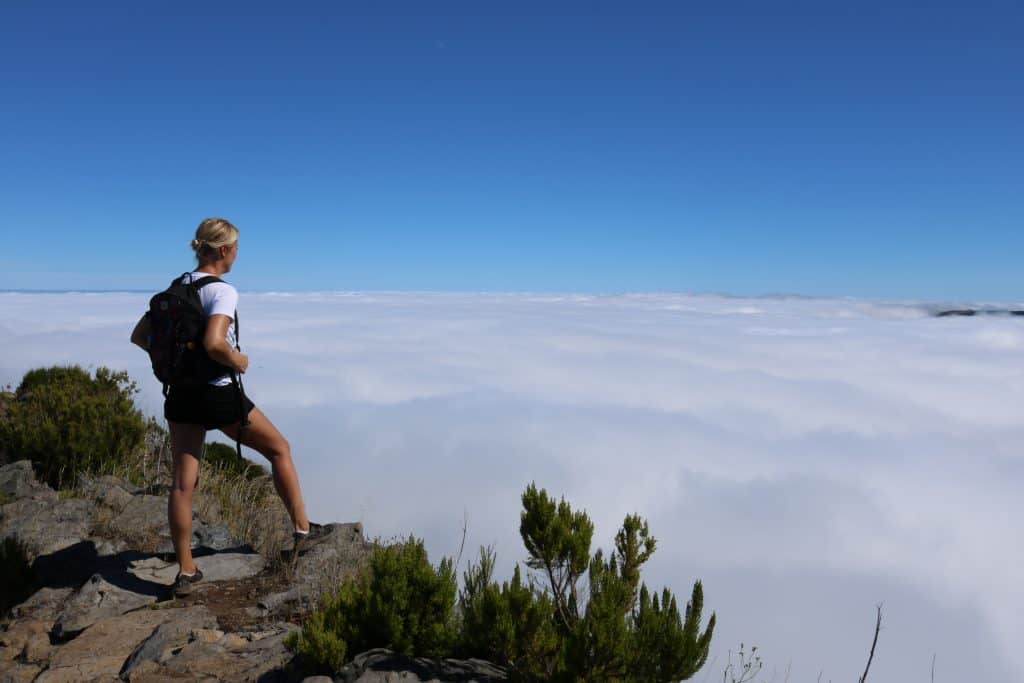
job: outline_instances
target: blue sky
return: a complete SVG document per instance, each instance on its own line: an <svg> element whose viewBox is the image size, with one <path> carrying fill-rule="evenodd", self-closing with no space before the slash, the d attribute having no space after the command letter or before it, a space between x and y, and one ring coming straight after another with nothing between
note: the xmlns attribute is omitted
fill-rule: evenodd
<svg viewBox="0 0 1024 683"><path fill-rule="evenodd" d="M0 232L0 288L156 289L191 263L187 242L204 216L225 215L242 229L241 255L231 279L248 290L699 291L951 299L1024 299L1017 258L1024 246L1024 134L1024 11L1018 3L737 3L718 9L690 3L392 3L372 12L368 3L48 3L16 1L0 6Z"/></svg>

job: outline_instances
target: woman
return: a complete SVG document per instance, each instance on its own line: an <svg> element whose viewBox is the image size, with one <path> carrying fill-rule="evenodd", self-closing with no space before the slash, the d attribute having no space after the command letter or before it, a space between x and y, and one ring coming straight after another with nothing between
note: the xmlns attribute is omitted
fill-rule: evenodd
<svg viewBox="0 0 1024 683"><path fill-rule="evenodd" d="M271 464L274 485L293 522L295 543L293 554L299 554L326 539L333 527L310 523L306 515L298 477L287 441L263 413L244 395L232 380L231 372L246 373L249 358L236 348L235 313L239 296L235 288L225 282L213 282L201 287L199 294L206 322L203 345L209 358L229 370L197 389L172 386L165 400L164 412L170 431L173 459L173 480L168 508L169 525L179 567L173 588L174 596L186 596L202 576L193 559L191 551L192 500L207 430L216 429L261 453ZM191 244L199 265L185 280L192 281L209 276L221 277L230 271L238 255L238 229L224 218L208 218L199 225ZM135 327L130 340L149 352L150 324L146 314ZM247 423L240 418L247 415Z"/></svg>

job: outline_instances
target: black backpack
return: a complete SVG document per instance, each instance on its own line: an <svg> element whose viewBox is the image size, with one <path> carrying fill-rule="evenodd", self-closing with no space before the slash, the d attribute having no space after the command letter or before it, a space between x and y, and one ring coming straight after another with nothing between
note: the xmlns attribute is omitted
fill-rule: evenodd
<svg viewBox="0 0 1024 683"><path fill-rule="evenodd" d="M215 361L208 356L203 343L206 326L206 321L199 292L202 287L223 280L213 275L192 280L190 274L185 274L173 281L169 287L151 298L149 313L151 334L149 352L154 373L164 386L164 395L168 393L170 387L197 388L224 374L233 374L232 369ZM237 340L237 312L235 318Z"/></svg>

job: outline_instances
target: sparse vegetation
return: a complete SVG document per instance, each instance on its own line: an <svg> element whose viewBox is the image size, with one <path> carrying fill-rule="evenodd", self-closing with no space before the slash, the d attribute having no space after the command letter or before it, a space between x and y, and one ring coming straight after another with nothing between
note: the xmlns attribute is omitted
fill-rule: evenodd
<svg viewBox="0 0 1024 683"><path fill-rule="evenodd" d="M207 442L203 458L203 464L208 467L212 467L227 475L237 475L246 479L254 479L268 475L266 469L244 458L239 458L236 447L219 442Z"/></svg>
<svg viewBox="0 0 1024 683"><path fill-rule="evenodd" d="M763 668L763 663L756 646L751 646L749 653L746 651L745 644L741 643L734 662L732 651L728 652L728 660L722 674L722 683L752 683Z"/></svg>
<svg viewBox="0 0 1024 683"><path fill-rule="evenodd" d="M222 524L242 543L250 545L273 563L279 562L281 552L290 541L290 519L274 488L271 476L263 469L253 464L247 469L230 466L203 463L195 501L196 512L204 519L214 524ZM237 456L232 449L232 457L237 463Z"/></svg>

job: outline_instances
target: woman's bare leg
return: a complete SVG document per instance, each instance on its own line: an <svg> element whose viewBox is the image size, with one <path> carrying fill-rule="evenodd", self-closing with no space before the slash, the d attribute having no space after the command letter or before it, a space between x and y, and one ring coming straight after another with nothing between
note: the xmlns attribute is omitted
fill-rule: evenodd
<svg viewBox="0 0 1024 683"><path fill-rule="evenodd" d="M168 517L172 540L181 572L185 574L193 574L196 570L191 551L192 519L192 507L193 493L198 480L199 462L204 446L206 431L201 425L168 422L172 444L173 466L173 479L168 506Z"/></svg>
<svg viewBox="0 0 1024 683"><path fill-rule="evenodd" d="M309 527L298 477L291 455L289 443L259 408L253 408L248 415L249 425L243 430L241 443L260 453L271 463L274 485L290 516L296 530L307 531ZM237 438L239 424L235 424L220 428L222 432L232 439Z"/></svg>

